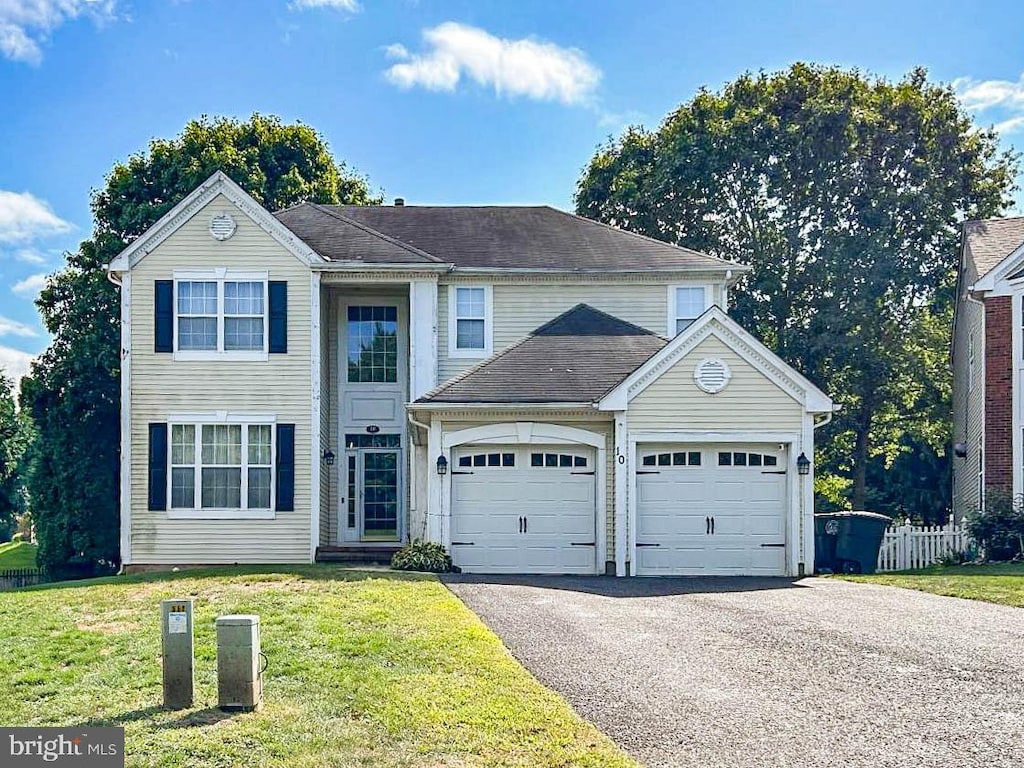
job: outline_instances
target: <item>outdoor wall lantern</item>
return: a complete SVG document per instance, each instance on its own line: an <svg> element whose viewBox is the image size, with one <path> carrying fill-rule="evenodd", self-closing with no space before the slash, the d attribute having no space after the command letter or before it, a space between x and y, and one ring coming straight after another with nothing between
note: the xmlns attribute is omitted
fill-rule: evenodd
<svg viewBox="0 0 1024 768"><path fill-rule="evenodd" d="M968 445L964 442L958 442L953 445L954 455L959 458L966 458L968 453Z"/></svg>
<svg viewBox="0 0 1024 768"><path fill-rule="evenodd" d="M797 466L799 475L804 476L808 475L810 471L811 462L803 452L797 457Z"/></svg>
<svg viewBox="0 0 1024 768"><path fill-rule="evenodd" d="M447 474L448 468L448 462L444 455L439 455L436 462L437 474L442 476Z"/></svg>
<svg viewBox="0 0 1024 768"><path fill-rule="evenodd" d="M327 466L333 466L335 461L335 455L329 448L323 451L322 458Z"/></svg>

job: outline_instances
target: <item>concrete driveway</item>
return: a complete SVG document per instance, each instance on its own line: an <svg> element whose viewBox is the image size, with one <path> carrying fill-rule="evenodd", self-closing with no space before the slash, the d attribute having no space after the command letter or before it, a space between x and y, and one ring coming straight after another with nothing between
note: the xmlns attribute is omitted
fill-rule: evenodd
<svg viewBox="0 0 1024 768"><path fill-rule="evenodd" d="M452 577L446 584L499 635L518 660L636 758L648 766L821 766L917 768L959 766L1017 766L1024 760L1024 610L883 587L820 579L625 579L578 577Z"/></svg>

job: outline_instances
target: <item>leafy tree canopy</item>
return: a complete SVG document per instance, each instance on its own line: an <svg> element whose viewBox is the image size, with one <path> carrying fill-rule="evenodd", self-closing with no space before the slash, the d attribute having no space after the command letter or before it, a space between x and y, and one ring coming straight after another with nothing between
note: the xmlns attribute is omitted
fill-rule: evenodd
<svg viewBox="0 0 1024 768"><path fill-rule="evenodd" d="M998 215L1009 204L1018 157L998 151L995 133L975 127L949 87L930 83L924 70L916 69L897 82L869 77L855 70L797 64L780 73L745 74L718 92L703 90L668 116L656 131L632 128L597 151L577 184L576 206L579 214L753 266L731 295L733 316L844 406L819 442L819 477L834 501L862 509L867 501L868 464L879 456L887 467L911 445L925 445L937 459L949 435L950 378L947 360L961 220ZM931 484L946 484L944 476L930 476Z"/></svg>
<svg viewBox="0 0 1024 768"><path fill-rule="evenodd" d="M94 235L66 258L66 267L50 278L37 303L53 340L22 384L22 403L32 414L38 431L30 453L29 489L40 546L39 557L45 568L83 570L116 565L118 560L119 332L120 301L117 288L107 280L104 267L124 248L216 170L222 170L265 207L274 210L305 201L333 204L364 204L373 202L366 181L335 160L321 134L303 124L284 124L279 118L257 114L245 121L205 117L188 123L176 138L154 140L147 149L114 166L103 188L93 193Z"/></svg>

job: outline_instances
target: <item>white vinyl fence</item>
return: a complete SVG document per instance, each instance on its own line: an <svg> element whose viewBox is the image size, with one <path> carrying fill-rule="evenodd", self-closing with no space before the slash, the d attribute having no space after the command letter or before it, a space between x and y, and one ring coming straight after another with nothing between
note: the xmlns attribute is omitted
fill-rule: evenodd
<svg viewBox="0 0 1024 768"><path fill-rule="evenodd" d="M951 524L944 526L918 526L907 524L889 527L884 535L879 554L877 571L894 571L927 567L939 561L948 553L964 553L969 546L969 538L964 526Z"/></svg>

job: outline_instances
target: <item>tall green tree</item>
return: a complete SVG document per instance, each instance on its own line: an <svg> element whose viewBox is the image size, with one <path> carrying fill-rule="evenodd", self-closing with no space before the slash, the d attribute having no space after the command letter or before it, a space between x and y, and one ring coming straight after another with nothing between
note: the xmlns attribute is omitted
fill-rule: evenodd
<svg viewBox="0 0 1024 768"><path fill-rule="evenodd" d="M66 257L66 266L49 280L37 303L53 342L33 366L31 376L23 381L22 404L31 411L38 432L31 450L29 489L38 536L40 563L52 570L86 571L114 566L118 563L119 455L119 292L106 278L105 265L217 169L223 171L270 211L301 202L364 204L372 202L366 181L335 160L322 136L305 124L283 124L277 117L254 115L246 121L206 117L188 123L180 136L152 141L148 149L113 167L103 188L92 194L93 236Z"/></svg>
<svg viewBox="0 0 1024 768"><path fill-rule="evenodd" d="M0 543L9 540L16 527L16 516L25 511L25 488L20 468L30 434L30 426L24 414L20 414L16 408L12 381L0 371Z"/></svg>
<svg viewBox="0 0 1024 768"><path fill-rule="evenodd" d="M949 435L950 374L946 365L961 219L998 215L1010 203L1018 157L998 151L995 133L975 127L949 87L929 82L925 71L917 68L897 82L869 77L855 70L797 64L779 74L745 74L718 92L703 90L669 115L655 132L633 128L598 150L577 184L577 213L753 266L732 295L734 316L784 358L834 396L843 407L819 444L819 474L834 500L863 509L868 499L868 464L879 456L887 467L907 449L906 434L938 457ZM930 483L945 485L946 478L930 477Z"/></svg>

